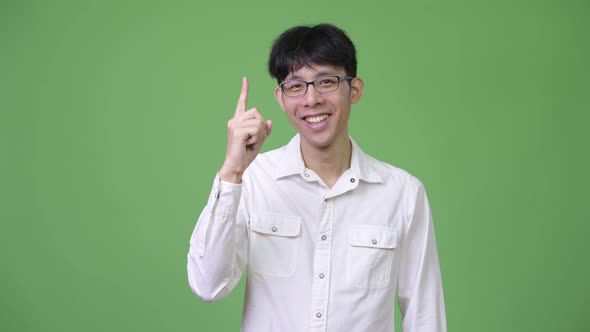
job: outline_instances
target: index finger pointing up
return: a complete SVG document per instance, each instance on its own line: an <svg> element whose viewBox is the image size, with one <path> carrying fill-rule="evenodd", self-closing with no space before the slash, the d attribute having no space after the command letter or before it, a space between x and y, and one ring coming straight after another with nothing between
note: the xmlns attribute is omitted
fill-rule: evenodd
<svg viewBox="0 0 590 332"><path fill-rule="evenodd" d="M237 105L235 113L236 115L239 114L244 113L246 110L248 95L248 81L246 77L242 77L242 86L240 96Z"/></svg>

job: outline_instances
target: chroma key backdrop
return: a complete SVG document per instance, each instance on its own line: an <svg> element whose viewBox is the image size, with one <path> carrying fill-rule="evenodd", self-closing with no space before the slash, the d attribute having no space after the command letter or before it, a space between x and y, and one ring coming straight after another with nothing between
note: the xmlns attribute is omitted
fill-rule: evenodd
<svg viewBox="0 0 590 332"><path fill-rule="evenodd" d="M444 285L449 332L587 331L590 321L588 310L590 294L589 132L590 94L590 4L587 0L318 1L66 1L0 0L0 259L0 331L76 331L239 331L245 280L224 300L206 304L192 294L187 283L186 260L189 238L225 154L226 121L233 115L243 75L250 79L249 104L275 123L263 151L283 146L295 133L273 96L274 82L265 70L270 46L275 36L293 25L329 22L344 28L358 47L359 74L366 82L364 98L351 110L350 133L368 154L414 173L425 184L433 212Z"/></svg>

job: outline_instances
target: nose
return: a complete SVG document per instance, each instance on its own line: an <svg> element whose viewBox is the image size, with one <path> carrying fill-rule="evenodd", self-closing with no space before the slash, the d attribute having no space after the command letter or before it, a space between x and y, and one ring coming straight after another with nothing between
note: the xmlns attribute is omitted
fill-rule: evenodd
<svg viewBox="0 0 590 332"><path fill-rule="evenodd" d="M321 93L317 91L314 85L313 84L309 84L306 92L304 96L303 97L305 102L305 106L313 107L314 106L322 103L323 101L323 97Z"/></svg>

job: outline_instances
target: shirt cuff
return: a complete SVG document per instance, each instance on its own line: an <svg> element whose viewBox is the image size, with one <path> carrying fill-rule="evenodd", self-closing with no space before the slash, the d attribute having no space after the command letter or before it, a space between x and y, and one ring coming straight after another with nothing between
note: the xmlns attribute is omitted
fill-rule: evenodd
<svg viewBox="0 0 590 332"><path fill-rule="evenodd" d="M219 174L216 174L209 199L210 206L214 206L214 213L218 215L232 215L236 213L239 204L242 191L242 184L237 184L220 180Z"/></svg>

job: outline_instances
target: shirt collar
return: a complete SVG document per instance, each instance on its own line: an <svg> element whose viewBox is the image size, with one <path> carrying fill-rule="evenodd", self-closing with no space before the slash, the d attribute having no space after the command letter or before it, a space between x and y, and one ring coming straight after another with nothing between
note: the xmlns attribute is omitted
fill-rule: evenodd
<svg viewBox="0 0 590 332"><path fill-rule="evenodd" d="M300 137L297 133L284 148L281 153L282 153L279 159L278 167L275 168L273 178L276 182L279 178L285 177L296 174L304 174L305 170L305 166L303 160L300 149Z"/></svg>
<svg viewBox="0 0 590 332"><path fill-rule="evenodd" d="M273 178L275 181L281 178L297 174L304 176L305 170L305 165L301 154L300 143L300 135L296 134L284 148L280 157L278 166L274 172ZM377 162L375 159L365 154L351 137L350 139L352 146L351 165L349 171L351 176L367 182L381 183L384 181L376 168Z"/></svg>

